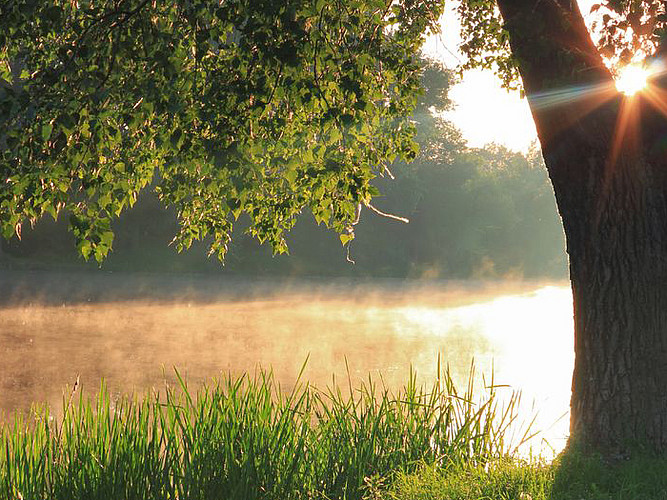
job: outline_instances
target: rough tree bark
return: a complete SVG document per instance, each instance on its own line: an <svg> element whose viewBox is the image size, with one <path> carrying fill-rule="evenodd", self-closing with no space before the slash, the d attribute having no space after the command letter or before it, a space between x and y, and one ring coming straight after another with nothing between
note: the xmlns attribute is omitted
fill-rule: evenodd
<svg viewBox="0 0 667 500"><path fill-rule="evenodd" d="M571 405L571 439L592 447L608 455L624 454L637 445L648 445L660 451L667 451L667 143L667 122L646 97L623 97L614 88L613 79L593 44L575 0L498 0L532 111L566 235L574 302L575 358ZM653 97L666 103L665 92L655 87Z"/></svg>

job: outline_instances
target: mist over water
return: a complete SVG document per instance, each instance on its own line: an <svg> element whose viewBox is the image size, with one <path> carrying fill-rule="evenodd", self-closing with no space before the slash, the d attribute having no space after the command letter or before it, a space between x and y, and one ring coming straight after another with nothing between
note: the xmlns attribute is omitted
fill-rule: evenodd
<svg viewBox="0 0 667 500"><path fill-rule="evenodd" d="M565 444L573 359L572 296L566 283L506 283L458 282L424 283L395 280L354 282L349 280L251 281L193 275L179 276L94 273L40 273L0 271L0 411L6 418L15 412L28 410L33 403L47 403L58 413L62 407L63 391L78 379L84 391L93 395L104 378L112 393L142 392L175 381L173 367L177 367L193 386L227 371L236 375L269 366L284 387L290 388L307 358L304 379L322 387L336 380L347 384L347 366L354 385L371 374L380 374L388 388L398 388L406 383L412 366L421 382L429 385L437 375L438 356L462 387L466 383L472 359L488 384L493 372L495 384L506 384L522 393L526 419L532 418L532 403L539 412L536 424L557 451Z"/></svg>

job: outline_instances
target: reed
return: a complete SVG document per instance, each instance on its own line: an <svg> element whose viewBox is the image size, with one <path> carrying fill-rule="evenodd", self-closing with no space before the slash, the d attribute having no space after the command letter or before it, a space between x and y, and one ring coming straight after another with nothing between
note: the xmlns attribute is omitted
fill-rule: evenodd
<svg viewBox="0 0 667 500"><path fill-rule="evenodd" d="M177 371L178 385L161 393L150 392L142 398L124 397L114 400L103 384L95 401L80 394L65 401L63 417L54 419L46 408L35 408L27 418L17 415L12 423L0 427L0 499L48 500L137 499L362 499L374 482L398 473L413 473L423 462L445 466L459 462L481 465L512 452L528 435L510 443L509 437L516 415L518 395L501 407L493 383L480 394L474 394L474 371L464 393L459 393L446 369L430 387L419 386L413 372L402 389L392 392L372 377L357 386L335 384L320 390L299 378L292 389L285 392L269 370L260 370L253 376L224 376L193 391Z"/></svg>

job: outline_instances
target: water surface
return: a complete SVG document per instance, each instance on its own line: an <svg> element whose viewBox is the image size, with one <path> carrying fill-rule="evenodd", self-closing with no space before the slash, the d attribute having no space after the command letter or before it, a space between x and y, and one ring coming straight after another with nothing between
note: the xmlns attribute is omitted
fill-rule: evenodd
<svg viewBox="0 0 667 500"><path fill-rule="evenodd" d="M331 383L333 377L345 382L348 368L354 383L370 374L380 374L388 387L397 388L405 384L412 368L420 381L429 384L437 375L437 360L448 366L459 384L464 385L474 358L478 373L522 392L525 419L532 418L531 406L539 410L537 424L556 451L563 446L568 424L567 416L573 359L572 306L571 293L565 284L512 283L441 283L425 285L391 280L357 283L348 281L322 282L317 280L282 283L218 280L196 276L180 277L91 274L0 273L0 367L0 412L9 415L37 403L48 403L56 412L61 408L64 388L78 380L85 391L94 393L103 377L113 393L141 392L174 380L173 367L177 367L193 385L225 372L236 374L270 366L284 387L292 385L306 358L305 378L321 387Z"/></svg>

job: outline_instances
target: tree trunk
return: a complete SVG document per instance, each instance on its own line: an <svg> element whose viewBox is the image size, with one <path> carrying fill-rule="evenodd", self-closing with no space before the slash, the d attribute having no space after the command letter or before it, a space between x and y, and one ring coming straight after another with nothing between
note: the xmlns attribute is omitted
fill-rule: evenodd
<svg viewBox="0 0 667 500"><path fill-rule="evenodd" d="M559 142L568 144L561 155L552 155L549 159L553 169L559 170L563 162L582 166L601 165L605 171L589 176L586 187L578 194L588 198L575 200L565 192L566 182L554 183L566 235L574 303L575 335L575 367L573 379L571 436L608 453L623 453L633 446L647 444L661 451L667 450L667 214L665 171L667 162L652 159L650 133L635 141L625 141L616 158L594 152L609 150L609 145L619 138L600 138L597 147L562 138ZM635 125L652 131L655 125L646 119ZM623 114L621 104L617 117ZM576 134L568 130L564 135ZM667 129L663 120L662 129Z"/></svg>
<svg viewBox="0 0 667 500"><path fill-rule="evenodd" d="M664 255L666 209L663 202L654 208L644 207L642 200L636 200L640 206L625 206L620 202L608 207L603 228L584 240L570 244L571 277L575 311L575 366L573 382L571 431L573 436L581 436L586 441L617 452L634 443L647 443L661 450L667 450L667 343L664 335L667 322L667 300L663 290L667 276ZM658 227L658 221L662 221L664 227Z"/></svg>
<svg viewBox="0 0 667 500"><path fill-rule="evenodd" d="M566 235L574 302L575 358L571 406L571 438L609 455L624 454L636 445L648 445L660 451L667 451L667 197L667 155L659 133L667 130L667 120L652 108L646 97L626 98L615 91L612 80L591 40L575 1L553 0L534 8L534 0L498 0L532 111Z"/></svg>

